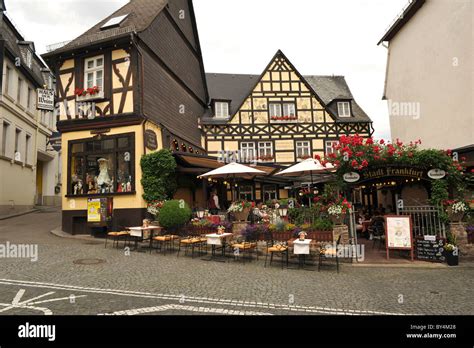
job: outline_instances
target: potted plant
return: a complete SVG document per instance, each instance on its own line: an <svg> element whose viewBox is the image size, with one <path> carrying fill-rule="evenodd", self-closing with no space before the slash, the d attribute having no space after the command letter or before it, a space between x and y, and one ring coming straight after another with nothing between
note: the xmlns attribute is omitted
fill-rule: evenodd
<svg viewBox="0 0 474 348"><path fill-rule="evenodd" d="M224 234L226 229L224 226L220 225L217 228L217 234L220 235Z"/></svg>
<svg viewBox="0 0 474 348"><path fill-rule="evenodd" d="M442 203L446 208L446 212L448 215L449 220L452 222L461 222L463 218L465 213L468 209L468 208L465 202L458 200L446 200Z"/></svg>
<svg viewBox="0 0 474 348"><path fill-rule="evenodd" d="M453 243L449 243L444 245L444 248L446 260L448 265L451 266L457 266L459 263L459 251L457 246Z"/></svg>
<svg viewBox="0 0 474 348"><path fill-rule="evenodd" d="M169 232L176 232L180 228L190 221L192 216L192 211L185 202L177 200L171 200L165 202L162 207L160 211L159 218L159 224Z"/></svg>
<svg viewBox="0 0 474 348"><path fill-rule="evenodd" d="M164 203L163 201L152 201L147 203L147 213L152 217L153 221L158 221L159 213Z"/></svg>
<svg viewBox="0 0 474 348"><path fill-rule="evenodd" d="M246 221L248 217L252 205L250 202L244 201L238 201L232 203L228 210L229 213L233 213L234 216L237 221Z"/></svg>
<svg viewBox="0 0 474 348"><path fill-rule="evenodd" d="M307 233L304 231L302 231L298 233L298 236L300 241L304 241L307 236Z"/></svg>

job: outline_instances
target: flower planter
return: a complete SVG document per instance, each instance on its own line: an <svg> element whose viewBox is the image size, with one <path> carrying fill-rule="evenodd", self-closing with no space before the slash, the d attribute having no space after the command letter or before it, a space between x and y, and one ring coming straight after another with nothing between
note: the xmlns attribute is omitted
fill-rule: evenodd
<svg viewBox="0 0 474 348"><path fill-rule="evenodd" d="M463 212L458 212L454 213L451 207L448 207L446 211L447 211L448 217L451 222L461 222L463 218L465 213Z"/></svg>
<svg viewBox="0 0 474 348"><path fill-rule="evenodd" d="M345 214L341 214L343 215L330 215L330 218L332 222L336 225L342 225L344 221L345 217Z"/></svg>
<svg viewBox="0 0 474 348"><path fill-rule="evenodd" d="M451 266L457 266L459 263L459 250L457 254L458 255L454 255L452 251L448 252L447 250L445 253L446 260L448 265Z"/></svg>
<svg viewBox="0 0 474 348"><path fill-rule="evenodd" d="M244 208L242 212L235 212L233 213L236 220L237 221L246 221L250 212L250 209L248 208Z"/></svg>

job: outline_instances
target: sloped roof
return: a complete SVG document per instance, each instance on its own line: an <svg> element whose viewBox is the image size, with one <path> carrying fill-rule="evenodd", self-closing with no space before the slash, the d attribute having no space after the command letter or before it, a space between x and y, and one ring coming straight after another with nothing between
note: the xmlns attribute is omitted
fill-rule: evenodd
<svg viewBox="0 0 474 348"><path fill-rule="evenodd" d="M107 17L98 23L81 35L66 45L58 49L48 53L44 56L51 56L56 54L92 44L97 43L126 35L133 32L139 32L143 31L149 27L153 21L161 12L165 7L168 1L166 0L131 0L130 2ZM110 19L124 15L128 15L120 24L120 26L102 30L101 27Z"/></svg>
<svg viewBox="0 0 474 348"><path fill-rule="evenodd" d="M232 117L237 111L240 106L251 93L253 88L260 79L260 75L230 74L207 73L206 77L211 100L227 100L231 102L229 113ZM346 122L371 122L371 120L361 107L356 103L344 77L342 76L302 76L331 111L337 116L337 105L333 101L344 99L352 101L353 118L341 118L337 121ZM207 124L225 124L227 119L214 119L212 110L209 108L202 121Z"/></svg>

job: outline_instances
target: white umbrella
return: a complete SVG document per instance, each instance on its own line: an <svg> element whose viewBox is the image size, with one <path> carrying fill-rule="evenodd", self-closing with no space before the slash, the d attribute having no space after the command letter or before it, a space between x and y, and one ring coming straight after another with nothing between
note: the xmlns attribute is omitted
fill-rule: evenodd
<svg viewBox="0 0 474 348"><path fill-rule="evenodd" d="M206 177L211 178L231 178L235 182L236 175L238 178L251 179L258 175L266 175L267 173L263 171L250 167L234 162L233 162L226 165L199 176L198 178ZM232 186L232 197L234 200L233 188Z"/></svg>
<svg viewBox="0 0 474 348"><path fill-rule="evenodd" d="M324 167L317 159L309 158L296 164L274 175L290 177L311 175L311 185L313 185L313 174L318 173L324 172L328 172L336 168L332 164L328 163ZM311 199L310 201L310 207L311 205Z"/></svg>

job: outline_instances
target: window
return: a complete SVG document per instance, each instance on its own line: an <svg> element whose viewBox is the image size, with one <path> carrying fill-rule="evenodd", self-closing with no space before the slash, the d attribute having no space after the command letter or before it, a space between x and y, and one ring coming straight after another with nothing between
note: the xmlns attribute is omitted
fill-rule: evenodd
<svg viewBox="0 0 474 348"><path fill-rule="evenodd" d="M253 189L252 185L242 185L240 186L239 187L239 199L242 200L252 201L254 198L253 193Z"/></svg>
<svg viewBox="0 0 474 348"><path fill-rule="evenodd" d="M282 115L282 111L281 104L275 103L270 103L269 106L269 111L270 117L281 117Z"/></svg>
<svg viewBox="0 0 474 348"><path fill-rule="evenodd" d="M275 185L264 185L263 188L263 201L266 202L270 200L278 199L277 198L277 190Z"/></svg>
<svg viewBox="0 0 474 348"><path fill-rule="evenodd" d="M101 28L102 30L104 29L108 29L112 27L118 26L125 20L128 15L127 13L126 15L125 15L114 17L108 20Z"/></svg>
<svg viewBox="0 0 474 348"><path fill-rule="evenodd" d="M294 103L287 103L283 104L283 116L288 116L292 117L296 116L296 108Z"/></svg>
<svg viewBox="0 0 474 348"><path fill-rule="evenodd" d="M122 134L124 135L110 136L100 140L92 138L70 143L68 164L70 169L70 176L67 191L69 195L88 195L117 193L134 192L135 187L134 182L134 134Z"/></svg>
<svg viewBox="0 0 474 348"><path fill-rule="evenodd" d="M273 146L272 142L259 142L258 145L258 160L263 161L272 161L273 159Z"/></svg>
<svg viewBox="0 0 474 348"><path fill-rule="evenodd" d="M7 146L9 139L9 134L10 124L6 122L3 122L2 137L2 150L1 148L2 154L3 156L7 156Z"/></svg>
<svg viewBox="0 0 474 348"><path fill-rule="evenodd" d="M15 144L14 153L14 157L15 161L21 161L20 144L21 129L16 129L15 132L15 141L14 146Z"/></svg>
<svg viewBox="0 0 474 348"><path fill-rule="evenodd" d="M84 79L85 83L85 88L92 88L96 86L99 87L99 91L103 91L104 69L104 58L105 57L101 56L90 58L85 60L85 75Z"/></svg>
<svg viewBox="0 0 474 348"><path fill-rule="evenodd" d="M12 70L7 64L6 68L5 85L5 89L6 93L11 95L11 82Z"/></svg>
<svg viewBox="0 0 474 348"><path fill-rule="evenodd" d="M27 134L26 133L25 150L25 161L23 161L27 164L29 164L29 155L31 143L31 135Z"/></svg>
<svg viewBox="0 0 474 348"><path fill-rule="evenodd" d="M28 110L32 110L34 102L33 101L33 92L31 88L29 87L28 86L27 103L27 108Z"/></svg>
<svg viewBox="0 0 474 348"><path fill-rule="evenodd" d="M244 142L246 143L241 143L241 161L244 162L250 162L255 160L255 143L249 142Z"/></svg>
<svg viewBox="0 0 474 348"><path fill-rule="evenodd" d="M17 93L17 99L16 99L18 104L21 104L21 99L23 87L23 80L20 78L18 78Z"/></svg>
<svg viewBox="0 0 474 348"><path fill-rule="evenodd" d="M349 117L351 116L350 109L350 103L348 102L339 102L337 103L338 109L338 113L339 117Z"/></svg>
<svg viewBox="0 0 474 348"><path fill-rule="evenodd" d="M229 116L229 103L227 102L215 102L215 114L217 118L225 118Z"/></svg>
<svg viewBox="0 0 474 348"><path fill-rule="evenodd" d="M297 159L303 159L310 158L311 156L311 149L310 142L308 141L296 141L296 155Z"/></svg>
<svg viewBox="0 0 474 348"><path fill-rule="evenodd" d="M28 49L26 52L26 63L27 67L31 69L32 67L32 52Z"/></svg>
<svg viewBox="0 0 474 348"><path fill-rule="evenodd" d="M329 140L331 141L326 141L326 155L334 153L337 153L337 150L333 148L340 142L336 140Z"/></svg>

